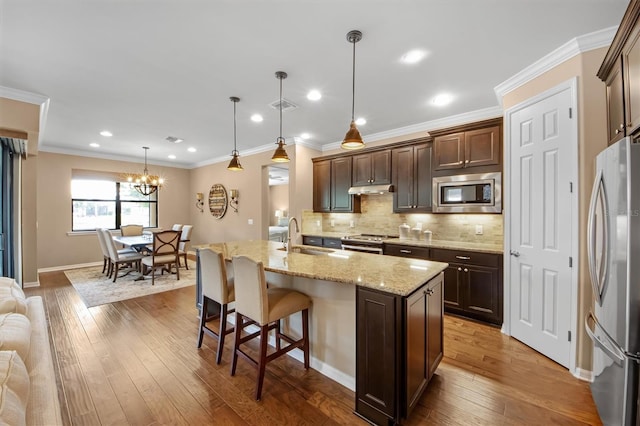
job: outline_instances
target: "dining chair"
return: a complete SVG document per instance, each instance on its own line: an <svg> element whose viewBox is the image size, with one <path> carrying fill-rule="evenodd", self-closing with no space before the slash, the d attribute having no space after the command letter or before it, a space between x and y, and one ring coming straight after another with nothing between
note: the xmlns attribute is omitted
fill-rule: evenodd
<svg viewBox="0 0 640 426"><path fill-rule="evenodd" d="M231 376L234 376L239 355L256 367L258 371L255 399L260 400L267 363L296 348L302 349L304 356L304 368L309 369L309 320L308 311L312 302L308 296L295 290L270 286L268 289L263 264L245 256L234 256L232 260L234 275L235 305L236 313L234 345L231 366ZM297 312L302 312L302 338L295 340L281 331L280 320ZM255 338L260 337L259 359L255 360L248 353L241 349L241 345ZM270 330L275 330L275 352L268 354L267 348L268 342L268 334ZM259 326L260 330L247 335L242 336L243 329L254 322ZM285 347L281 347L281 339L289 344Z"/></svg>
<svg viewBox="0 0 640 426"><path fill-rule="evenodd" d="M181 224L175 224L172 226L172 230L177 231L181 231L183 227L183 225Z"/></svg>
<svg viewBox="0 0 640 426"><path fill-rule="evenodd" d="M179 247L179 257L184 257L185 268L188 270L188 266L187 251L190 244L190 240L193 227L192 225L184 225L182 230Z"/></svg>
<svg viewBox="0 0 640 426"><path fill-rule="evenodd" d="M143 235L143 225L140 225L130 224L128 225L121 225L120 229L122 237L123 236L138 236Z"/></svg>
<svg viewBox="0 0 640 426"><path fill-rule="evenodd" d="M151 268L152 280L152 286L155 282L155 272L158 267L163 267L162 274L167 266L170 274L171 272L171 265L175 265L176 269L176 276L179 281L179 260L178 253L180 237L181 233L178 231L168 230L154 233L153 238L152 250L151 255L143 257L141 261L144 268Z"/></svg>
<svg viewBox="0 0 640 426"><path fill-rule="evenodd" d="M228 276L226 264L222 254L207 248L197 250L197 263L196 265L202 288L201 305L201 309L197 347L201 347L205 331L209 335L218 339L216 360L216 364L220 364L224 346L225 336L233 332L234 328L227 329L227 315L234 312L234 309L228 310L228 304L235 301L234 278ZM220 309L219 314L208 316L211 301L220 305ZM219 329L217 332L207 326L206 323L217 318L219 318Z"/></svg>
<svg viewBox="0 0 640 426"><path fill-rule="evenodd" d="M141 254L131 250L127 249L118 250L109 230L105 229L102 229L103 239L107 247L111 261L109 269L110 269L109 278L113 273L113 282L117 280L120 266L124 264L130 264L132 268L135 267L139 272L141 269L141 261L144 256ZM123 275L127 275L130 271Z"/></svg>

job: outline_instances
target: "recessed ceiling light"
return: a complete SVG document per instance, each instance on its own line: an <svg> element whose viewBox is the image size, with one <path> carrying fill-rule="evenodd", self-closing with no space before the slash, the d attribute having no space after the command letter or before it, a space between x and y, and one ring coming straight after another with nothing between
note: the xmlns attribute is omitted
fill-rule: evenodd
<svg viewBox="0 0 640 426"><path fill-rule="evenodd" d="M366 119L362 117L358 118L355 120L356 125L360 126L366 124Z"/></svg>
<svg viewBox="0 0 640 426"><path fill-rule="evenodd" d="M167 156L169 157L167 158L172 159L176 159L176 156L172 154L171 154Z"/></svg>
<svg viewBox="0 0 640 426"><path fill-rule="evenodd" d="M263 117L259 114L254 114L251 116L251 120L255 122L261 122L263 121Z"/></svg>
<svg viewBox="0 0 640 426"><path fill-rule="evenodd" d="M114 135L110 132L111 131L106 130L104 130L100 132L100 135L106 137L110 137Z"/></svg>
<svg viewBox="0 0 640 426"><path fill-rule="evenodd" d="M314 89L314 90L309 91L307 95L307 99L314 101L321 99L322 95L320 92L320 91Z"/></svg>
<svg viewBox="0 0 640 426"><path fill-rule="evenodd" d="M406 64L415 64L421 61L426 56L426 52L417 48L406 53L401 57L400 61Z"/></svg>
<svg viewBox="0 0 640 426"><path fill-rule="evenodd" d="M186 150L189 150L187 151L193 153L197 151L196 148L192 147L190 147Z"/></svg>
<svg viewBox="0 0 640 426"><path fill-rule="evenodd" d="M452 102L453 98L452 95L448 94L439 94L432 99L432 103L437 106L443 106L447 105Z"/></svg>
<svg viewBox="0 0 640 426"><path fill-rule="evenodd" d="M300 137L305 140L310 138L310 134L305 132L305 133L300 134Z"/></svg>
<svg viewBox="0 0 640 426"><path fill-rule="evenodd" d="M90 143L90 146L96 148L100 147L101 146L97 143L93 142L94 143Z"/></svg>

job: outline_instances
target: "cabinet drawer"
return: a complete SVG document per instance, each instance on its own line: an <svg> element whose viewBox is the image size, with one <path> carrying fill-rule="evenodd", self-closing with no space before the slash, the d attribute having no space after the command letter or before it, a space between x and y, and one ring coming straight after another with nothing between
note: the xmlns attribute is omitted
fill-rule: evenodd
<svg viewBox="0 0 640 426"><path fill-rule="evenodd" d="M389 255L403 257L425 259L430 259L430 250L429 248L404 245L386 244L384 246L384 254Z"/></svg>
<svg viewBox="0 0 640 426"><path fill-rule="evenodd" d="M323 247L323 239L322 237L304 236L303 237L303 245L307 245Z"/></svg>
<svg viewBox="0 0 640 426"><path fill-rule="evenodd" d="M323 246L326 247L341 249L342 245L342 243L341 239L337 238L330 238L324 237L323 240Z"/></svg>
<svg viewBox="0 0 640 426"><path fill-rule="evenodd" d="M452 263L470 264L484 266L501 267L502 263L502 256L498 254L482 253L467 251L440 249L431 249L431 260Z"/></svg>

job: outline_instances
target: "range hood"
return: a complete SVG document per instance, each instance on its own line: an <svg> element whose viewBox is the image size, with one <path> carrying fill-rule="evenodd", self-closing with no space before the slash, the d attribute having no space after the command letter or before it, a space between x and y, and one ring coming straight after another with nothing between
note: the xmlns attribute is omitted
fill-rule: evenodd
<svg viewBox="0 0 640 426"><path fill-rule="evenodd" d="M362 194L367 195L384 194L394 192L394 188L393 185L371 185L367 186L350 187L347 194L354 195L360 195Z"/></svg>

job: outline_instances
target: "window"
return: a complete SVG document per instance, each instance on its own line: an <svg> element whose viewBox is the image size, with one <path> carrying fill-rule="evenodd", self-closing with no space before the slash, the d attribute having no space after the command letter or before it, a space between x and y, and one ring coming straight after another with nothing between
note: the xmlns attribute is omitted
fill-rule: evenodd
<svg viewBox="0 0 640 426"><path fill-rule="evenodd" d="M78 231L93 230L98 228L119 229L122 224L139 224L145 227L157 227L157 192L148 196L143 195L136 191L132 183L80 178L73 178L71 187L72 203L72 231Z"/></svg>

